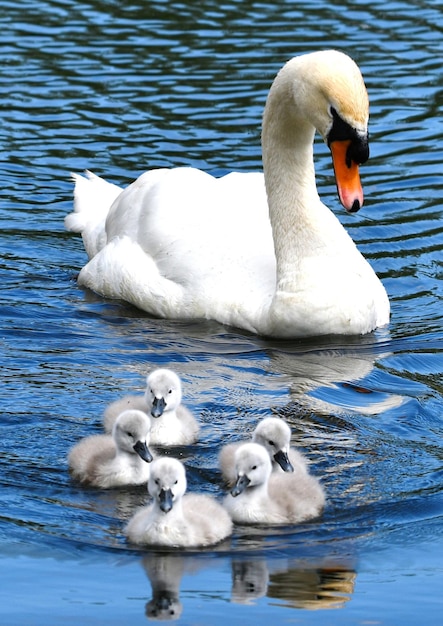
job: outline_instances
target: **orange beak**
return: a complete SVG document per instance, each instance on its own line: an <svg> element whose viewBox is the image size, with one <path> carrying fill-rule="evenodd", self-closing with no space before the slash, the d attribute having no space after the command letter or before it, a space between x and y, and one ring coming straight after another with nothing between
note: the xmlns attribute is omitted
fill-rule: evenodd
<svg viewBox="0 0 443 626"><path fill-rule="evenodd" d="M340 201L344 207L348 212L357 212L363 204L363 192L360 180L358 164L351 160L350 165L348 165L347 151L351 142L350 140L336 140L331 142L330 147L332 155L334 169L337 188Z"/></svg>

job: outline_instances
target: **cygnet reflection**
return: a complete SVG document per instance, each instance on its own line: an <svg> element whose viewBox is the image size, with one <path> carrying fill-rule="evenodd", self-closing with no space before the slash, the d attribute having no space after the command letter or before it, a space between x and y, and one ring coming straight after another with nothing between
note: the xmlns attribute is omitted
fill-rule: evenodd
<svg viewBox="0 0 443 626"><path fill-rule="evenodd" d="M183 557L167 554L153 553L144 557L142 561L143 566L151 584L152 593L152 597L146 604L145 613L147 618L154 620L177 620L181 615L183 610L183 606L180 600L180 586L185 567L185 562Z"/></svg>
<svg viewBox="0 0 443 626"><path fill-rule="evenodd" d="M232 588L231 601L235 603L252 604L263 596L279 601L271 603L282 605L289 608L320 609L341 609L350 600L353 593L357 574L352 568L341 565L325 564L310 567L305 560L295 563L282 562L278 559L274 560L246 558L242 559L237 558L232 560Z"/></svg>
<svg viewBox="0 0 443 626"><path fill-rule="evenodd" d="M232 589L231 602L241 604L253 604L255 600L266 595L269 581L269 572L265 559L243 560L232 559Z"/></svg>
<svg viewBox="0 0 443 626"><path fill-rule="evenodd" d="M305 565L291 567L285 571L281 571L270 574L267 596L279 600L278 604L299 609L342 609L351 598L353 593L357 574L354 570L340 567L328 566L322 566L310 568Z"/></svg>

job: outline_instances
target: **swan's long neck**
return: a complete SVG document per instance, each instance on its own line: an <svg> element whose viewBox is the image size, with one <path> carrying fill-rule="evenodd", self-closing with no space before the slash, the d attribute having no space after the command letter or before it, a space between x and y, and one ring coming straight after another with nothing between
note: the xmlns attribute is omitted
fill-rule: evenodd
<svg viewBox="0 0 443 626"><path fill-rule="evenodd" d="M296 280L298 259L303 257L302 251L321 245L314 225L315 217L321 207L316 187L313 154L314 127L297 109L294 99L294 78L288 67L283 69L277 77L270 91L264 112L262 138L263 164L277 265L277 290L292 291Z"/></svg>

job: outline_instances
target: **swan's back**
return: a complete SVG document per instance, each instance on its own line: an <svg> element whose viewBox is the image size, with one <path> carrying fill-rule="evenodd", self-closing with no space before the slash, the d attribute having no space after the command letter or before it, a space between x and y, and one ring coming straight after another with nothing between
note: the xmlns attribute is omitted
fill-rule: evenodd
<svg viewBox="0 0 443 626"><path fill-rule="evenodd" d="M364 199L356 168L368 158L368 97L362 76L356 64L343 53L329 50L303 55L287 62L278 74L271 88L263 116L262 143L264 174L232 173L218 179L194 168L159 169L144 173L123 191L89 174L83 181L76 179L74 213L66 218L66 228L81 233L90 259L79 275L79 283L106 297L125 300L155 316L173 319L210 319L265 336L294 337L330 334L364 334L389 322L389 303L385 289L340 223L319 198L316 186L312 144L316 129L331 149L340 200L348 211L358 210ZM337 144L350 141L348 147L336 149Z"/></svg>
<svg viewBox="0 0 443 626"><path fill-rule="evenodd" d="M225 281L232 277L233 264L238 264L237 272L256 272L255 261L272 254L272 234L267 216L268 210L262 173L239 174L234 172L218 179L198 169L180 167L171 169L152 170L143 174L123 191L109 211L106 226L109 239L126 235L139 243L143 251L154 259L160 274L179 285L191 287L191 280L213 292L217 288L213 283L214 279L223 289ZM251 220L254 220L254 237L244 238L244 232L250 229ZM123 209L129 206L131 210L129 220ZM217 268L210 262L217 258ZM194 268L194 275L188 274Z"/></svg>
<svg viewBox="0 0 443 626"><path fill-rule="evenodd" d="M245 309L240 315L237 325L256 331L247 319L270 304L275 287L275 260L263 176L259 173L244 174L232 173L217 179L201 171L190 168L175 168L170 170L153 170L144 174L118 196L111 208L105 226L106 233L100 237L88 227L87 217L75 219L86 223L82 235L85 241L94 240L89 249L97 248L106 240L106 244L79 273L79 283L109 297L123 299L156 316L177 319L210 317L230 324L240 301ZM252 222L254 225L254 237L244 237ZM74 192L87 195L87 187L78 186ZM88 203L78 200L79 207Z"/></svg>

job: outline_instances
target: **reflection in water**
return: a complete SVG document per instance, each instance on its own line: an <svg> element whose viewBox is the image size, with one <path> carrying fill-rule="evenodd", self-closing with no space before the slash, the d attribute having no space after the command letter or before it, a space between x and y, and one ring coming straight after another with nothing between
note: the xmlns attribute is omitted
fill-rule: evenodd
<svg viewBox="0 0 443 626"><path fill-rule="evenodd" d="M219 389L213 381L223 381L220 390L232 405L247 397L250 407L262 408L262 397L259 392L273 390L273 382L285 392L289 388L291 399L303 409L324 415L342 413L374 415L399 406L408 401L408 397L395 391L403 392L402 379L381 369L383 360L392 353L392 341L387 331L383 330L368 337L347 337L323 339L321 344L313 340L293 342L282 342L253 337L235 337L235 345L232 335L221 332L210 324L200 327L162 320L157 339L149 338L153 350L165 350L164 346L181 346L188 360L179 364L180 375L185 378L184 398L192 404L192 394L195 400L213 396ZM133 392L142 393L148 371L154 367L147 359L139 358L128 365L125 375L137 373L140 378ZM123 332L145 332L142 319L125 327L115 323L110 324L109 330L117 335ZM245 369L245 354L249 354L252 362L263 356L260 366L274 377L263 382L263 370ZM209 376L203 376L195 370L194 361L205 359L208 351L212 353ZM162 366L177 368L176 353L165 354ZM109 306L108 321L112 321L116 310ZM131 345L131 355L138 349L138 344ZM184 344L183 337L184 332L189 340ZM226 391L237 395L226 396ZM125 316L131 310L124 308Z"/></svg>
<svg viewBox="0 0 443 626"><path fill-rule="evenodd" d="M352 570L330 567L307 568L308 567L292 567L285 571L271 574L268 589L268 597L283 601L284 606L293 608L314 609L332 609L343 608L351 598L353 592L357 573Z"/></svg>
<svg viewBox="0 0 443 626"><path fill-rule="evenodd" d="M406 401L405 397L387 390L386 380L383 389L370 388L364 384L373 372L376 362L389 354L387 349L381 353L376 344L366 346L362 343L358 346L340 346L290 351L284 350L272 351L271 356L272 370L290 376L290 391L292 399L303 408L324 415L332 413L348 412L372 415L380 413L399 406Z"/></svg>
<svg viewBox="0 0 443 626"><path fill-rule="evenodd" d="M352 597L357 574L351 565L326 562L313 564L305 560L291 561L284 564L280 560L234 556L231 561L232 580L231 603L253 605L261 598L267 597L271 604L297 609L342 609ZM152 597L146 604L146 618L153 620L177 620L186 608L180 600L180 587L185 573L194 573L199 569L207 565L214 566L213 560L201 559L194 555L166 552L153 552L143 556L142 565L151 583Z"/></svg>
<svg viewBox="0 0 443 626"><path fill-rule="evenodd" d="M231 600L236 603L251 604L256 600L266 595L269 598L281 600L278 604L290 608L319 609L333 609L342 608L350 599L354 589L355 580L357 575L353 569L342 565L338 566L331 564L315 566L310 566L305 562L290 565L286 568L270 573L266 559L232 559L232 573L233 583Z"/></svg>
<svg viewBox="0 0 443 626"><path fill-rule="evenodd" d="M152 590L152 597L150 601L146 603L146 615L149 619L156 620L176 620L181 616L183 608L180 598L180 586L185 567L185 558L178 555L155 553L150 553L143 558L142 564L150 581Z"/></svg>
<svg viewBox="0 0 443 626"><path fill-rule="evenodd" d="M266 595L268 589L269 575L267 564L265 559L257 559L253 560L243 559L232 559L232 602L243 604L251 604L255 600Z"/></svg>
<svg viewBox="0 0 443 626"><path fill-rule="evenodd" d="M354 589L355 580L357 575L353 569L333 565L310 567L305 562L274 572L270 572L265 559L247 560L233 559L232 564L233 585L231 598L234 603L250 604L259 598L266 595L270 598L281 600L286 607L310 609L331 609L342 608L350 599Z"/></svg>

